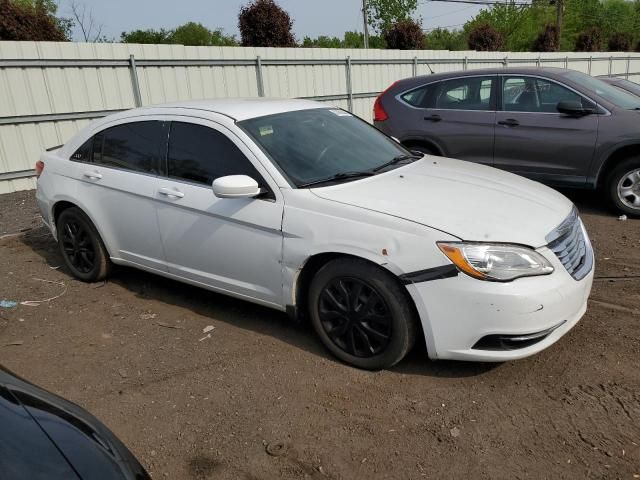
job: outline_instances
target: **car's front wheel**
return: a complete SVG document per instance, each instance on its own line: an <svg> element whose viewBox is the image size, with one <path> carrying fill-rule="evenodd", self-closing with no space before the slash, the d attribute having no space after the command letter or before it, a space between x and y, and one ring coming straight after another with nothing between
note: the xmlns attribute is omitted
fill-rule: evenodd
<svg viewBox="0 0 640 480"><path fill-rule="evenodd" d="M621 212L631 216L640 216L640 156L636 156L627 159L615 167L608 176L606 186L608 197L613 207Z"/></svg>
<svg viewBox="0 0 640 480"><path fill-rule="evenodd" d="M406 293L391 274L374 265L362 260L345 258L331 261L319 270L312 281L309 293L309 311L312 324L323 344L339 359L356 367L373 370L391 367L404 358L414 344L417 330L417 323L414 311L410 304Z"/></svg>
<svg viewBox="0 0 640 480"><path fill-rule="evenodd" d="M72 206L61 213L56 223L59 248L67 266L75 277L86 282L94 282L104 279L109 272L111 265L108 253L94 225L84 212L78 208Z"/></svg>

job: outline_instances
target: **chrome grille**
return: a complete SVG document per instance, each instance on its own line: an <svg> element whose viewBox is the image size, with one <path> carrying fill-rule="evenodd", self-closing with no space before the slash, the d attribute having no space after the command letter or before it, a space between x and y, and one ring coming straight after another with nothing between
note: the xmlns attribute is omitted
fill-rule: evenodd
<svg viewBox="0 0 640 480"><path fill-rule="evenodd" d="M569 216L555 229L546 237L548 243L547 247L552 250L571 276L576 280L580 280L586 276L591 270L593 265L593 252L587 235L581 220L575 206Z"/></svg>

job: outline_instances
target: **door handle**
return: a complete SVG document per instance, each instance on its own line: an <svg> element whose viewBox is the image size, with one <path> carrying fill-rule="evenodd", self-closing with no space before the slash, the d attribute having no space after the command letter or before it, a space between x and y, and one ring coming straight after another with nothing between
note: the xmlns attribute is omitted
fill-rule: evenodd
<svg viewBox="0 0 640 480"><path fill-rule="evenodd" d="M438 122L442 120L441 116L436 114L432 114L434 115L424 117L424 121L425 120L433 122Z"/></svg>
<svg viewBox="0 0 640 480"><path fill-rule="evenodd" d="M96 171L88 171L83 173L83 176L89 179L93 180L97 180L102 179L103 175Z"/></svg>
<svg viewBox="0 0 640 480"><path fill-rule="evenodd" d="M496 122L500 125L502 125L510 127L515 127L520 125L518 121L514 119L507 119L505 120Z"/></svg>
<svg viewBox="0 0 640 480"><path fill-rule="evenodd" d="M180 192L180 191L168 188L160 188L159 193L168 197L173 198L182 198L184 197L184 193Z"/></svg>

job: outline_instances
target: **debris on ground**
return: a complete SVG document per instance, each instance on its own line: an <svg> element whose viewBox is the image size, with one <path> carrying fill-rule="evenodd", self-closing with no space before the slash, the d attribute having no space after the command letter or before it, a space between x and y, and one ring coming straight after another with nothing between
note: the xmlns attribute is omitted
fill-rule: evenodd
<svg viewBox="0 0 640 480"><path fill-rule="evenodd" d="M450 432L451 436L455 438L459 437L460 435L460 429L457 427L455 427L450 430Z"/></svg>
<svg viewBox="0 0 640 480"><path fill-rule="evenodd" d="M128 376L125 370L123 369L118 369L118 374L123 378L127 378Z"/></svg>
<svg viewBox="0 0 640 480"><path fill-rule="evenodd" d="M24 341L20 340L15 341L11 342L10 342L4 345L7 346L20 346L24 344Z"/></svg>
<svg viewBox="0 0 640 480"><path fill-rule="evenodd" d="M4 300L0 301L0 307L3 308L13 308L17 306L17 302L9 300Z"/></svg>
<svg viewBox="0 0 640 480"><path fill-rule="evenodd" d="M58 295L48 298L41 300L29 300L20 302L21 305L28 306L39 306L43 303L47 303L52 301L63 296L67 291L67 287L64 282L42 279L38 278L34 278L31 280L47 283L59 285L63 287L63 290Z"/></svg>
<svg viewBox="0 0 640 480"><path fill-rule="evenodd" d="M203 333L208 333L215 329L215 327L210 325L208 326L207 326L203 329Z"/></svg>
<svg viewBox="0 0 640 480"><path fill-rule="evenodd" d="M621 221L625 221L629 218L625 215L622 215L618 217L618 220Z"/></svg>
<svg viewBox="0 0 640 480"><path fill-rule="evenodd" d="M265 448L267 454L272 455L270 456L279 457L287 454L288 448L286 444L282 442L276 442L274 443L268 443Z"/></svg>
<svg viewBox="0 0 640 480"><path fill-rule="evenodd" d="M157 316L157 314L153 313L145 313L140 315L140 319L143 320L148 320L155 319Z"/></svg>
<svg viewBox="0 0 640 480"><path fill-rule="evenodd" d="M156 322L156 325L166 328L175 329L182 329L183 327L175 325L173 325L163 322Z"/></svg>
<svg viewBox="0 0 640 480"><path fill-rule="evenodd" d="M199 339L199 342L201 342L207 339L210 339L211 338L211 334L207 334L207 335Z"/></svg>

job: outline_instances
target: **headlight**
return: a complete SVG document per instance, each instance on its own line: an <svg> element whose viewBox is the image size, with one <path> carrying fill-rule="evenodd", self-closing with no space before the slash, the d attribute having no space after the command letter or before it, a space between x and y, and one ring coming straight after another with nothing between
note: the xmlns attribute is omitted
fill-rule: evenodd
<svg viewBox="0 0 640 480"><path fill-rule="evenodd" d="M530 248L515 245L505 244L472 243L454 242L438 242L438 247L461 271L475 278L484 280L505 282L521 277L551 274L554 269L547 259Z"/></svg>

